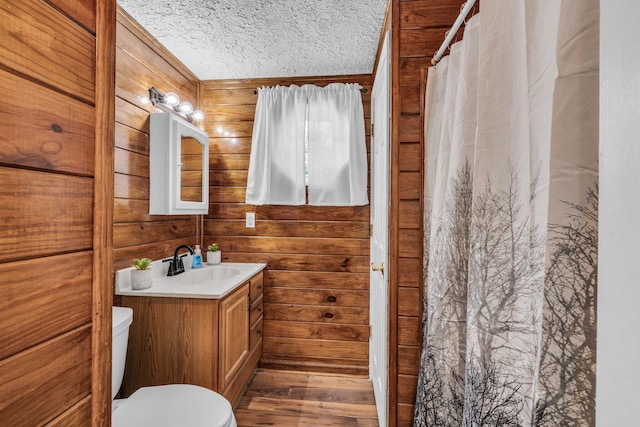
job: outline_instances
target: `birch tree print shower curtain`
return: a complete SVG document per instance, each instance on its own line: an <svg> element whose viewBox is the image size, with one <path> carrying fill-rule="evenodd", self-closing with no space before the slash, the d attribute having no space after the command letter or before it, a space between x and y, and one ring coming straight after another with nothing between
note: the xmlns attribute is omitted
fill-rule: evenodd
<svg viewBox="0 0 640 427"><path fill-rule="evenodd" d="M413 426L595 426L596 287L597 279L599 11L597 0L482 0L481 12L467 21L463 40L452 46L450 55L429 70L425 114L425 276L424 336Z"/></svg>

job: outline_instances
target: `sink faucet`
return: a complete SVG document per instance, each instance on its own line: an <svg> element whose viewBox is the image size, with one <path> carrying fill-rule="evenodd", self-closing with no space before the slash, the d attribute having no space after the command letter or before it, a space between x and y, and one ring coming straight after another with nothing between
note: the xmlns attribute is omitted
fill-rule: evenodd
<svg viewBox="0 0 640 427"><path fill-rule="evenodd" d="M186 253L179 256L179 251L184 248L188 250L191 255L195 254L193 250L189 245L180 245L175 249L173 258L163 260L163 262L169 262L169 268L167 276L174 276L184 272L185 270L182 258L188 255Z"/></svg>

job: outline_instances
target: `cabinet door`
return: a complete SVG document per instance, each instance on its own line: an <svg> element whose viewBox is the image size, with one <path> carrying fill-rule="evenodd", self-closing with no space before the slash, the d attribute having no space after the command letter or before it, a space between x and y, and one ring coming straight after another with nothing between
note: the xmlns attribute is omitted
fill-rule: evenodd
<svg viewBox="0 0 640 427"><path fill-rule="evenodd" d="M220 318L219 341L219 389L222 393L233 380L238 371L243 365L249 354L249 288L247 282L230 295L220 302L219 311Z"/></svg>

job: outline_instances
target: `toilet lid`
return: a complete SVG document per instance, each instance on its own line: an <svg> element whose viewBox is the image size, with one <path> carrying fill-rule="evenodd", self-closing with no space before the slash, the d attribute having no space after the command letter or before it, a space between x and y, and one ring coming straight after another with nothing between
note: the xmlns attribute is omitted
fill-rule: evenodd
<svg viewBox="0 0 640 427"><path fill-rule="evenodd" d="M234 417L230 403L222 396L204 387L182 384L167 385L141 388L124 400L112 414L112 427L224 427L235 426Z"/></svg>

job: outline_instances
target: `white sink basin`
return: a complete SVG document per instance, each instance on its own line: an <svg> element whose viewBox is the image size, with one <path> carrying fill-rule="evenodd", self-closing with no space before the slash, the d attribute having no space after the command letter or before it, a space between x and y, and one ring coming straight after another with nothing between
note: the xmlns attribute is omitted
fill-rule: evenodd
<svg viewBox="0 0 640 427"><path fill-rule="evenodd" d="M191 269L175 277L176 281L179 283L187 285L194 284L202 284L219 282L239 275L240 271L238 268L221 265L206 268L197 269Z"/></svg>
<svg viewBox="0 0 640 427"><path fill-rule="evenodd" d="M185 272L175 276L166 276L167 270L167 264L155 260L152 264L153 274L153 282L150 288L142 290L132 290L130 280L130 272L133 268L122 269L116 272L116 295L138 296L171 297L214 299L221 298L228 294L266 267L265 263L223 263L216 265L206 265L198 269L187 268Z"/></svg>

